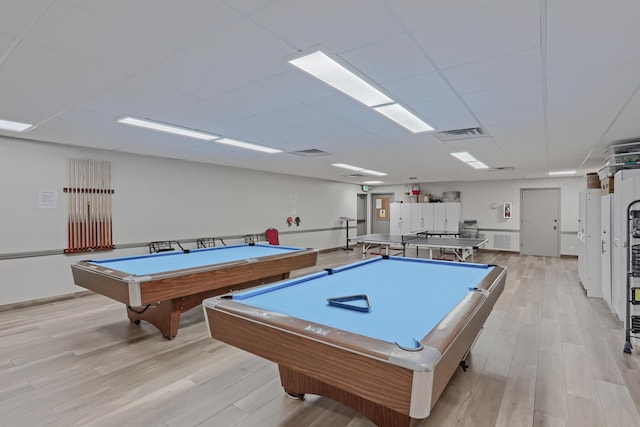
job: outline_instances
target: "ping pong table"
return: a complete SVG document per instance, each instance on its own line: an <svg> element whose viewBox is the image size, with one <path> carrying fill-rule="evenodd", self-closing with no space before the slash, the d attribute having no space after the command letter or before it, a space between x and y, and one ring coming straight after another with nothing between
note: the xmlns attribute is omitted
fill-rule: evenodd
<svg viewBox="0 0 640 427"><path fill-rule="evenodd" d="M431 237L433 236L421 237L415 234L409 235L370 234L350 238L350 241L363 244L363 259L369 250L374 247L385 248L385 254L389 256L389 249L395 247L402 251L402 255L406 257L406 250L407 246L416 246L416 256L420 248L428 249L429 253L429 258L433 259L433 250L437 249L442 252L447 251L454 255L454 260L464 262L469 256L474 263L474 251L484 246L489 241L486 239L464 238L448 237Z"/></svg>

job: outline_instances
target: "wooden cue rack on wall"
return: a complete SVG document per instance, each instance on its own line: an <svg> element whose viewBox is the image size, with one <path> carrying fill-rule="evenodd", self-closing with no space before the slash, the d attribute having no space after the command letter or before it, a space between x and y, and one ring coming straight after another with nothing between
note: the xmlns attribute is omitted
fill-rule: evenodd
<svg viewBox="0 0 640 427"><path fill-rule="evenodd" d="M109 161L101 161L90 159L82 159L70 158L68 162L67 174L69 186L64 188L64 192L68 194L68 241L66 253L114 249L113 240L112 205L112 195L115 191L111 187L111 166Z"/></svg>

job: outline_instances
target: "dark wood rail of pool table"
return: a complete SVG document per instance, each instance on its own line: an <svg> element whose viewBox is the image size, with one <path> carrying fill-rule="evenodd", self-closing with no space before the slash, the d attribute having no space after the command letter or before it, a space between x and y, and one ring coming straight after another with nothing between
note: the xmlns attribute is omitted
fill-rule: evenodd
<svg viewBox="0 0 640 427"><path fill-rule="evenodd" d="M127 306L127 314L130 321L137 324L143 319L159 329L163 336L168 339L174 339L178 331L180 314L201 304L204 299L229 292L276 281L288 278L291 271L316 265L317 251L312 248L289 253L274 255L248 260L236 261L143 276L136 276L102 267L85 260L71 265L75 284L123 303Z"/></svg>

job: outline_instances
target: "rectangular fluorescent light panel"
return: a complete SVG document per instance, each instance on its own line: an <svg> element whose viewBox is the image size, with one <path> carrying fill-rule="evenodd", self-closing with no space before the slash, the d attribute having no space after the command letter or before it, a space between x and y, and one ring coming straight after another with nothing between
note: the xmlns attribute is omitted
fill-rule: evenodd
<svg viewBox="0 0 640 427"><path fill-rule="evenodd" d="M332 166L345 169L356 171L361 171L364 169L363 168L356 166L351 165L342 163L335 163L330 165L332 165Z"/></svg>
<svg viewBox="0 0 640 427"><path fill-rule="evenodd" d="M564 176L573 175L577 172L574 170L569 170L567 171L552 171L548 173L548 175L553 176Z"/></svg>
<svg viewBox="0 0 640 427"><path fill-rule="evenodd" d="M327 84L370 107L393 102L393 100L371 85L344 66L340 64L321 51L316 51L307 55L288 61L293 65L317 78Z"/></svg>
<svg viewBox="0 0 640 427"><path fill-rule="evenodd" d="M365 174L379 176L386 176L389 174L382 172L380 172L372 170L367 170L361 167L351 165L342 163L335 163L330 165L341 168L351 170Z"/></svg>
<svg viewBox="0 0 640 427"><path fill-rule="evenodd" d="M473 156L467 152L456 152L454 153L450 153L451 155L464 162L468 165L476 169L490 169L487 165L479 161Z"/></svg>
<svg viewBox="0 0 640 427"><path fill-rule="evenodd" d="M404 127L414 133L434 130L432 127L417 117L399 104L391 104L387 105L374 107L374 109L388 118Z"/></svg>
<svg viewBox="0 0 640 427"><path fill-rule="evenodd" d="M467 152L457 152L455 153L450 153L451 155L464 162L473 162L478 160Z"/></svg>
<svg viewBox="0 0 640 427"><path fill-rule="evenodd" d="M378 172L378 171L362 169L359 172L366 174L377 176L386 176L389 174L382 172Z"/></svg>
<svg viewBox="0 0 640 427"><path fill-rule="evenodd" d="M369 185L378 184L382 184L385 182L381 181L363 181L363 184Z"/></svg>
<svg viewBox="0 0 640 427"><path fill-rule="evenodd" d="M20 132L21 132L33 126L32 124L11 121L5 120L0 119L0 129L5 130Z"/></svg>
<svg viewBox="0 0 640 427"><path fill-rule="evenodd" d="M148 120L139 119L131 117L125 117L118 120L119 123L131 125L145 128L168 133L199 139L211 141L220 138L220 136L212 134L189 129Z"/></svg>
<svg viewBox="0 0 640 427"><path fill-rule="evenodd" d="M245 142L231 139L227 138L216 139L215 142L219 143L233 146L246 149L263 152L271 154L278 153L282 152L282 150Z"/></svg>
<svg viewBox="0 0 640 427"><path fill-rule="evenodd" d="M467 162L467 164L475 168L476 169L488 169L488 166L483 163L479 161L474 161L472 162Z"/></svg>

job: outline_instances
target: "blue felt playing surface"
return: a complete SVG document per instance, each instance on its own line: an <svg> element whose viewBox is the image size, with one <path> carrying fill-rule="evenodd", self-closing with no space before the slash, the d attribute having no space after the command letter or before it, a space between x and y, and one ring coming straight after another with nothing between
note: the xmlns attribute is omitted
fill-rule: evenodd
<svg viewBox="0 0 640 427"><path fill-rule="evenodd" d="M188 253L178 252L166 252L157 254L92 261L91 262L100 266L138 276L217 264L256 258L302 250L301 248L285 247L287 246L255 245L242 244L242 245L225 246L192 250Z"/></svg>
<svg viewBox="0 0 640 427"><path fill-rule="evenodd" d="M388 259L376 258L333 270L338 272L331 274L322 273L292 280L234 295L234 299L249 305L295 317L330 327L340 329L389 342L395 342L404 347L413 347L449 313L494 267L481 264L457 263L392 257ZM330 306L326 299L358 294L367 294L371 304L370 312L364 312Z"/></svg>

